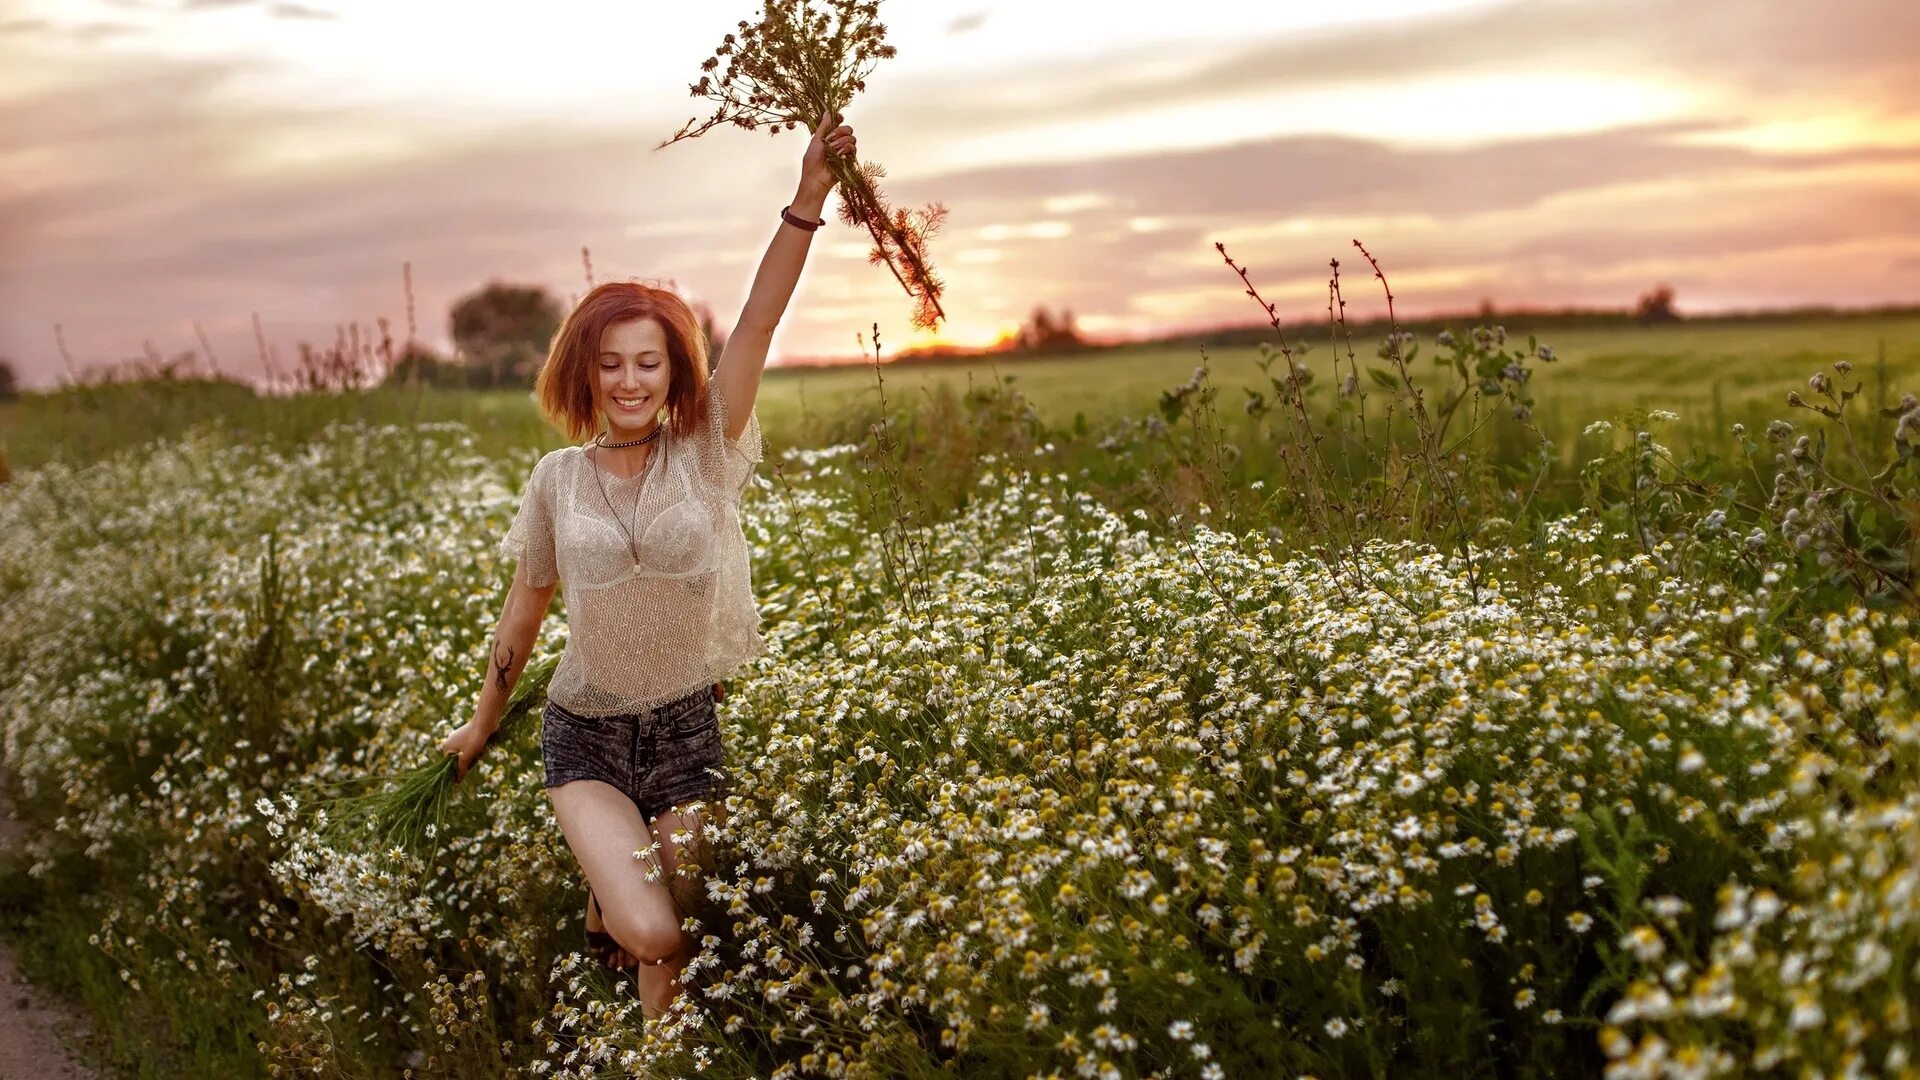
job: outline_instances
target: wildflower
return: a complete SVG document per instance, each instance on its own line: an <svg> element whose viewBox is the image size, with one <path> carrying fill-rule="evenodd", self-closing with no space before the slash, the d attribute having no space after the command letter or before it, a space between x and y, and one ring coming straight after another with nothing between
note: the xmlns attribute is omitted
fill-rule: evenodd
<svg viewBox="0 0 1920 1080"><path fill-rule="evenodd" d="M1806 1030L1821 1025L1825 1020L1825 1014L1817 998L1805 991L1795 992L1793 1006L1788 1025L1795 1031Z"/></svg>
<svg viewBox="0 0 1920 1080"><path fill-rule="evenodd" d="M1643 924L1633 928L1619 939L1619 946L1629 951L1643 963L1650 963L1660 958L1665 949L1665 943L1656 930Z"/></svg>

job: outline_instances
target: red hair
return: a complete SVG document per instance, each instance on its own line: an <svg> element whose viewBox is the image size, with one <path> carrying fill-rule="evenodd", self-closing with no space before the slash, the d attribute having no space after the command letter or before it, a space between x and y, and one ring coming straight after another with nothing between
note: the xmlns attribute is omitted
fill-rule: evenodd
<svg viewBox="0 0 1920 1080"><path fill-rule="evenodd" d="M635 318L652 318L662 327L667 343L670 371L666 425L677 435L689 435L704 418L708 408L708 346L697 317L688 304L674 291L634 282L606 282L592 288L567 315L556 332L533 389L535 400L544 417L576 443L596 431L598 425L593 400L593 382L603 334L609 324Z"/></svg>

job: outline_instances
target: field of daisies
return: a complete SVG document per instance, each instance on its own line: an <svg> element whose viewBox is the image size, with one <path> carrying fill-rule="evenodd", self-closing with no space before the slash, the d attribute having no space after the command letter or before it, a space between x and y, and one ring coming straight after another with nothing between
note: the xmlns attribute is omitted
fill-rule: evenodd
<svg viewBox="0 0 1920 1080"><path fill-rule="evenodd" d="M1034 431L915 460L892 451L939 433L881 422L872 442L771 449L742 511L770 653L729 685L725 800L690 991L660 1023L579 950L584 887L541 790L536 717L504 729L421 850L343 843L316 815L321 784L411 769L470 711L510 570L495 553L534 457L493 452L463 423L332 423L288 451L206 428L84 467L56 463L16 474L0 502L0 726L28 848L0 880L9 909L33 911L34 967L91 1006L129 1075L1054 1077L1911 1075L1920 971L1920 651L1905 595L1847 570L1903 519L1835 498L1839 481L1876 495L1910 458L1909 402L1882 477L1852 479L1793 423L1738 432L1767 468L1747 489L1688 503L1688 472L1661 463L1657 413L1585 429L1608 446L1583 473L1585 501L1530 517L1465 464L1410 474L1431 505L1471 507L1472 529L1326 543L1300 535L1311 501L1238 471L1266 448L1181 441L1185 404L1206 402L1204 369L1144 422L1079 438ZM551 611L539 654L563 647L564 599ZM1020 421L1017 394L998 388L981 407ZM1245 494L1230 514L1203 497L1212 483Z"/></svg>

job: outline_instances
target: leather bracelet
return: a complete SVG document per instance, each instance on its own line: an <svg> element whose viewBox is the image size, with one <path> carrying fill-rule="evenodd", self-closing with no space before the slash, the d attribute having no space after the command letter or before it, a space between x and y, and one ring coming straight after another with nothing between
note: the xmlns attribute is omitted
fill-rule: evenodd
<svg viewBox="0 0 1920 1080"><path fill-rule="evenodd" d="M810 232L816 230L824 223L824 219L817 221L812 221L799 217L791 212L789 205L781 209L781 216L784 221L789 224Z"/></svg>

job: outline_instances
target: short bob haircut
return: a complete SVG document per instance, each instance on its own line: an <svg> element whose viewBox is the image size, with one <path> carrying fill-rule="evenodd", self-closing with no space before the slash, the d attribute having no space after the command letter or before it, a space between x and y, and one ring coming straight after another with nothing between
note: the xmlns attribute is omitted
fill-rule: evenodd
<svg viewBox="0 0 1920 1080"><path fill-rule="evenodd" d="M593 402L593 389L602 336L609 324L639 317L653 318L662 327L667 343L670 369L666 426L677 436L690 435L707 416L709 371L707 340L694 312L682 298L671 290L635 282L606 282L592 288L568 314L556 332L534 387L534 398L544 418L578 443L599 429Z"/></svg>

